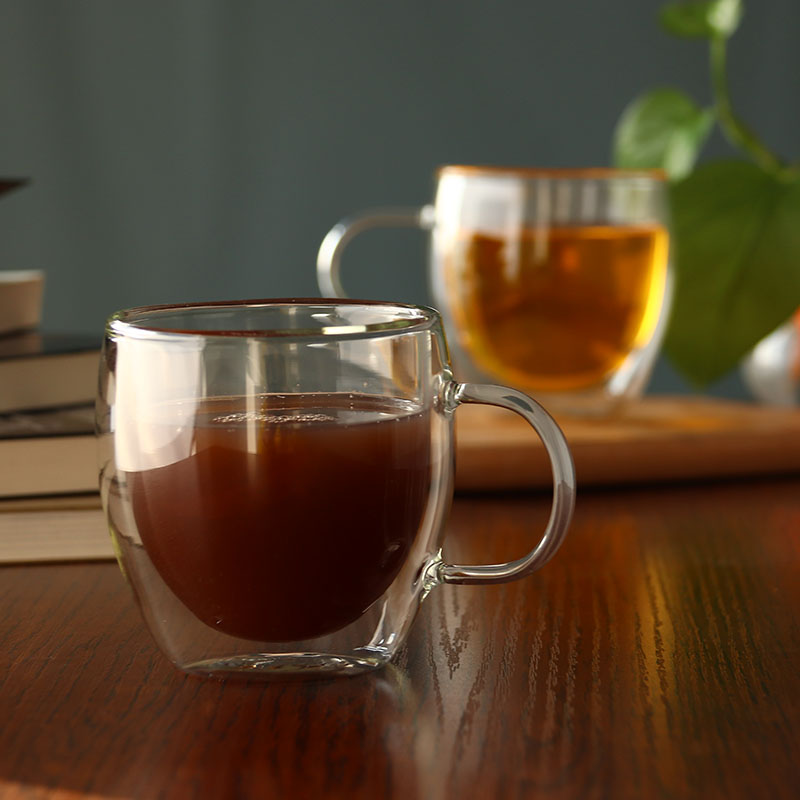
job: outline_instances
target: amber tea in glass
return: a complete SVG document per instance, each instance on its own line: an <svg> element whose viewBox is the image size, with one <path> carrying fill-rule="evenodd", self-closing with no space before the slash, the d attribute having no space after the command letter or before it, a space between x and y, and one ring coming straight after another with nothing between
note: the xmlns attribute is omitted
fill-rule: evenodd
<svg viewBox="0 0 800 800"><path fill-rule="evenodd" d="M505 381L534 391L563 392L595 386L619 367L633 350L651 341L659 319L665 287L667 235L663 227L655 225L637 227L592 225L521 231L511 240L478 232L462 234L443 263L449 307L463 346L481 368Z"/></svg>
<svg viewBox="0 0 800 800"><path fill-rule="evenodd" d="M588 413L605 412L621 400L639 395L647 382L662 338L672 296L664 177L658 171L517 169L447 166L439 170L435 203L417 210L387 209L363 214L336 226L323 241L318 260L318 278L323 292L343 293L338 273L341 250L352 235L376 225L416 224L431 230L430 278L433 296L452 338L456 368L464 375L504 381L547 401L553 409Z"/></svg>

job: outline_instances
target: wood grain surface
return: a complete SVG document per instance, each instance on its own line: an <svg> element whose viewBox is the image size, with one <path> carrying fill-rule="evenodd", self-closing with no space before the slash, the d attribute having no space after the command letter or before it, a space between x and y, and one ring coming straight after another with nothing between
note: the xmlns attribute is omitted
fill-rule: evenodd
<svg viewBox="0 0 800 800"><path fill-rule="evenodd" d="M800 776L800 481L787 480L582 493L570 537L556 557L540 574L500 587L438 587L426 602L398 661L380 674L319 682L266 683L201 679L180 674L157 653L115 564L7 566L0 570L0 798L403 798L796 798ZM545 495L461 496L454 505L445 552L453 560L501 560L526 550L548 510Z"/></svg>

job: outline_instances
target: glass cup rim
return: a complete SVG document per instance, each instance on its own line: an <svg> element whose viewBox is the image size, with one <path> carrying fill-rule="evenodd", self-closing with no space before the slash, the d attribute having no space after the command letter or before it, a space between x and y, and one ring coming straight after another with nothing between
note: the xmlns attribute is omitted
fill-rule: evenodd
<svg viewBox="0 0 800 800"><path fill-rule="evenodd" d="M365 339L427 331L439 324L440 314L436 309L428 306L386 301L334 298L260 298L256 299L209 301L157 304L132 307L114 312L106 321L106 336L143 339L208 338L235 339L287 339L329 341L334 340ZM308 308L319 307L320 312L341 307L364 307L386 315L386 319L378 322L350 325L321 325L315 328L293 328L287 329L265 327L254 329L236 328L232 326L191 329L157 324L158 318L177 312L209 312L280 308Z"/></svg>
<svg viewBox="0 0 800 800"><path fill-rule="evenodd" d="M484 176L529 179L562 180L643 180L664 183L667 179L666 171L659 168L578 167L555 167L466 164L445 164L438 167L436 171L437 179L449 174L476 177Z"/></svg>

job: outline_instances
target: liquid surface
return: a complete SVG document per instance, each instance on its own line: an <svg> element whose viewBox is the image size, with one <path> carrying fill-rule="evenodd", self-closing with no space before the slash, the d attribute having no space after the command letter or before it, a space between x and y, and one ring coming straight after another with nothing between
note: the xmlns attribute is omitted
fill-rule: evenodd
<svg viewBox="0 0 800 800"><path fill-rule="evenodd" d="M504 382L532 390L557 391L587 387L598 383L614 371L635 347L645 345L655 330L663 300L667 262L667 236L663 227L622 227L600 226L521 231L517 237L505 239L478 233L464 233L444 265L449 302L463 345L478 365Z"/></svg>
<svg viewBox="0 0 800 800"><path fill-rule="evenodd" d="M427 414L401 404L350 395L310 395L281 400L278 396L207 401L193 420L193 453L168 465L126 474L134 515L147 555L168 586L199 619L218 630L247 639L263 641L291 641L329 634L356 620L389 586L403 565L421 525L428 499L431 466L430 427Z"/></svg>

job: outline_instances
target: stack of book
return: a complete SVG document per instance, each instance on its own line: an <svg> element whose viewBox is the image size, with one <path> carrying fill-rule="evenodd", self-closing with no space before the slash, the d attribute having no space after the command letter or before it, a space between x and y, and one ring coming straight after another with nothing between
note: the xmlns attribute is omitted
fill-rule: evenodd
<svg viewBox="0 0 800 800"><path fill-rule="evenodd" d="M0 563L107 558L113 555L99 500L95 446L93 405L99 365L99 337L47 334L39 332L45 277L41 270L0 270ZM27 179L0 177L0 196L27 185Z"/></svg>
<svg viewBox="0 0 800 800"><path fill-rule="evenodd" d="M0 563L108 558L114 556L100 505L94 425L94 405L99 363L99 336L42 333L35 329L21 330L15 329L0 333ZM0 314L0 326L9 320L10 315Z"/></svg>

